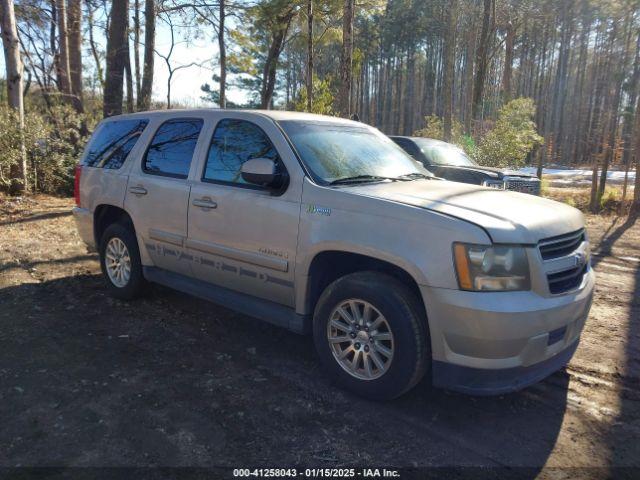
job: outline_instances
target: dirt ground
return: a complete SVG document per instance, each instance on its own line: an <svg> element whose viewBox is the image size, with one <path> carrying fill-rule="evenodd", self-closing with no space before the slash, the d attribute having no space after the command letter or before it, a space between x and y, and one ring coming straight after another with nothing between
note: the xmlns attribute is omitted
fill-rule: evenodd
<svg viewBox="0 0 640 480"><path fill-rule="evenodd" d="M331 384L314 357L312 340L170 290L156 286L146 298L128 303L107 297L96 256L87 252L75 231L69 199L38 197L12 201L0 198L0 466L264 466L462 466L507 467L530 476L570 478L574 474L554 467L581 467L580 476L601 477L616 467L640 467L640 226L614 217L588 217L588 229L593 245L597 285L595 301L579 349L567 369L519 393L490 398L477 398L434 389L425 381L404 397L388 403L374 403L352 396ZM632 475L640 470L615 469L616 474Z"/></svg>

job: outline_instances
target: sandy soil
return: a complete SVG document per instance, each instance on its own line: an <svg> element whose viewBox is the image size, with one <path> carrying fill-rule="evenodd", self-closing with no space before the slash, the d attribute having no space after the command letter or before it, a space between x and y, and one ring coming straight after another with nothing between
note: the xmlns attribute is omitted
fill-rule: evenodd
<svg viewBox="0 0 640 480"><path fill-rule="evenodd" d="M359 465L529 467L519 476L570 477L574 471L556 471L553 467L600 467L580 471L580 476L602 477L612 467L640 467L640 225L612 217L588 217L588 230L595 249L594 266L598 276L596 299L578 351L568 368L519 393L493 398L476 398L433 389L426 382L393 403L373 403L355 397L333 386L319 368L309 339L163 288L155 287L147 298L125 304L107 296L95 254L88 253L76 233L68 199L38 197L0 202L0 466L293 466ZM615 469L616 474L638 472Z"/></svg>

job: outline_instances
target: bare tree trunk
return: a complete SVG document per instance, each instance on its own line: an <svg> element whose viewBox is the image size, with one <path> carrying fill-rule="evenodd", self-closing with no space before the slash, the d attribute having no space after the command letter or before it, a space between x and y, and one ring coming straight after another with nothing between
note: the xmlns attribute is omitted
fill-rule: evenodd
<svg viewBox="0 0 640 480"><path fill-rule="evenodd" d="M169 73L167 80L167 91L166 100L167 110L171 109L171 85L173 74L173 72L170 68Z"/></svg>
<svg viewBox="0 0 640 480"><path fill-rule="evenodd" d="M112 6L110 23L107 42L107 62L103 112L105 117L122 114L124 72L126 63L126 58L128 51L127 45L128 15L128 0L112 0Z"/></svg>
<svg viewBox="0 0 640 480"><path fill-rule="evenodd" d="M622 160L625 170L622 198L620 210L620 214L623 214L626 200L628 181L628 174L632 157L632 153L633 143L632 139L634 118L636 103L640 87L640 32L636 41L636 51L633 66L633 73L630 82L630 88L628 104L627 108L624 113L624 121L622 137L623 147L623 155ZM636 176L638 175L638 171L636 171Z"/></svg>
<svg viewBox="0 0 640 480"><path fill-rule="evenodd" d="M313 40L314 42L313 34L313 19L314 15L313 10L313 0L308 0L307 7L307 21L308 29L307 36L308 34L307 49L308 50L307 57L306 88L307 92L307 111L312 112L313 96L313 71L314 67L313 64L314 60L313 55L314 51Z"/></svg>
<svg viewBox="0 0 640 480"><path fill-rule="evenodd" d="M137 100L141 94L141 77L140 54L140 0L135 0L134 7L134 15L133 19L134 27L134 55L135 77L135 96Z"/></svg>
<svg viewBox="0 0 640 480"><path fill-rule="evenodd" d="M81 35L82 21L82 15L81 0L69 0L67 14L68 47L70 86L72 96L72 104L77 112L84 112L83 101L82 57L82 39Z"/></svg>
<svg viewBox="0 0 640 480"><path fill-rule="evenodd" d="M405 106L403 118L404 118L403 127L402 131L404 135L410 135L414 130L413 118L414 116L414 108L416 103L415 90L416 55L413 46L411 46L407 55L408 57L406 74L407 78L405 92L406 90L406 100L403 102Z"/></svg>
<svg viewBox="0 0 640 480"><path fill-rule="evenodd" d="M57 11L56 0L50 0L50 12L49 35L49 46L51 53L53 56L53 64L56 72L55 81L57 88L60 89L59 77L58 73L60 68L59 63L59 56L57 48Z"/></svg>
<svg viewBox="0 0 640 480"><path fill-rule="evenodd" d="M220 0L219 11L219 21L218 40L220 63L219 99L219 105L221 109L226 108L226 51L224 31L225 27L225 19L226 15L225 8L225 0Z"/></svg>
<svg viewBox="0 0 640 480"><path fill-rule="evenodd" d="M267 56L263 70L261 94L261 108L265 109L269 109L273 98L273 93L275 86L275 82L277 63L280 51L280 45L282 44L284 35L281 31L276 33L269 50Z"/></svg>
<svg viewBox="0 0 640 480"><path fill-rule="evenodd" d="M102 62L99 55L98 51L98 47L95 41L94 36L94 20L93 16L94 12L91 5L87 1L87 5L88 13L87 18L89 38L89 42L92 55L95 63L98 80L103 91L105 84L104 75L102 67Z"/></svg>
<svg viewBox="0 0 640 480"><path fill-rule="evenodd" d="M603 46L599 47L598 58L595 73L594 80L596 87L594 91L589 133L590 153L592 162L592 180L590 196L590 210L595 213L599 210L597 198L598 186L598 174L600 163L601 152L606 134L606 126L609 125L606 118L606 109L610 101L611 94L609 92L610 88L613 57L612 53L614 44L617 37L617 24L614 23L610 32L606 34L606 25L601 26L602 36L607 36L609 40L602 40ZM606 47L603 45L607 43Z"/></svg>
<svg viewBox="0 0 640 480"><path fill-rule="evenodd" d="M576 97L578 104L578 110L577 117L574 123L573 140L574 144L571 162L574 166L583 160L585 142L581 140L587 123L589 107L585 93L585 87L587 79L587 57L589 44L588 40L591 32L591 24L592 20L590 15L584 15L582 21L581 44L579 64L578 85L578 91ZM631 124L633 123L633 119L631 119Z"/></svg>
<svg viewBox="0 0 640 480"><path fill-rule="evenodd" d="M569 62L573 52L571 45L571 40L573 36L574 27L573 14L573 5L569 2L561 2L562 8L561 19L562 17L562 26L560 32L560 40L556 74L551 102L550 115L550 126L554 139L552 146L553 150L552 154L554 159L562 158L564 154L562 150L565 125L565 109L567 93L567 86L569 71Z"/></svg>
<svg viewBox="0 0 640 480"><path fill-rule="evenodd" d="M443 77L443 127L444 141L450 142L452 137L452 118L454 85L456 37L455 34L457 19L457 0L450 0L446 9L446 19L445 28Z"/></svg>
<svg viewBox="0 0 640 480"><path fill-rule="evenodd" d="M637 173L640 172L640 121L636 122L637 128L635 154L635 170L634 195L633 200L630 211L630 215L638 214L640 211L640 175ZM640 119L640 114L636 116Z"/></svg>
<svg viewBox="0 0 640 480"><path fill-rule="evenodd" d="M295 13L293 10L287 10L283 15L278 18L275 30L272 34L272 39L263 70L262 77L261 100L261 108L266 109L270 109L271 107L275 85L277 64L284 45L284 41L287 35L289 27Z"/></svg>
<svg viewBox="0 0 640 480"><path fill-rule="evenodd" d="M473 58L476 47L476 38L475 25L474 28L469 28L467 35L467 43L465 53L465 88L464 127L466 135L471 135L471 129L473 97L473 81L474 67Z"/></svg>
<svg viewBox="0 0 640 480"><path fill-rule="evenodd" d="M623 215L625 211L627 191L628 187L628 175L630 166L628 163L624 165L624 176L622 194L620 203L619 208L619 215Z"/></svg>
<svg viewBox="0 0 640 480"><path fill-rule="evenodd" d="M473 108L472 112L474 120L479 118L481 112L484 92L484 88L488 64L489 48L492 30L492 16L493 0L484 0L483 20L480 41L476 54L476 63L477 69L475 78L475 82L473 94Z"/></svg>
<svg viewBox="0 0 640 480"><path fill-rule="evenodd" d="M606 152L600 176L600 182L598 186L597 201L599 206L604 193L607 179L608 167L613 159L616 145L617 135L619 120L619 110L624 80L624 76L628 62L629 52L629 45L631 37L630 20L628 16L625 28L627 32L625 43L623 58L619 68L618 74L615 79L617 81L613 101L611 108L610 124L608 128L609 133L609 137L607 141Z"/></svg>
<svg viewBox="0 0 640 480"><path fill-rule="evenodd" d="M125 69L125 76L127 91L126 99L126 103L127 113L134 113L134 102L133 81L132 68L129 47L129 43L127 38L126 46Z"/></svg>
<svg viewBox="0 0 640 480"><path fill-rule="evenodd" d="M0 0L0 15L1 19L0 26L2 37L5 61L7 90L9 107L17 112L21 133L24 128L23 74L23 66L20 53L20 45L18 37L13 0ZM28 190L26 153L23 136L21 142L21 158L19 162L11 167L10 176L11 183L9 191L13 194L21 194Z"/></svg>
<svg viewBox="0 0 640 480"><path fill-rule="evenodd" d="M640 96L638 96L635 112L635 144L634 148L635 166L635 172L634 195L630 211L630 215L640 213Z"/></svg>
<svg viewBox="0 0 640 480"><path fill-rule="evenodd" d="M511 99L512 68L513 62L515 37L516 35L516 29L512 22L509 22L506 27L505 50L505 61L502 79L502 97L504 103L508 103Z"/></svg>
<svg viewBox="0 0 640 480"><path fill-rule="evenodd" d="M58 75L58 79L61 91L64 95L65 101L69 101L71 97L72 92L71 88L70 75L69 46L67 23L66 0L56 0L57 8L58 31L59 43L59 52Z"/></svg>
<svg viewBox="0 0 640 480"><path fill-rule="evenodd" d="M351 97L352 69L353 39L353 27L355 0L344 0L343 15L343 36L340 66L340 87L338 100L340 114L344 117L350 117Z"/></svg>
<svg viewBox="0 0 640 480"><path fill-rule="evenodd" d="M144 60L142 84L140 95L137 100L137 106L138 110L150 110L153 80L155 45L155 23L156 19L155 4L155 0L145 0L145 37Z"/></svg>

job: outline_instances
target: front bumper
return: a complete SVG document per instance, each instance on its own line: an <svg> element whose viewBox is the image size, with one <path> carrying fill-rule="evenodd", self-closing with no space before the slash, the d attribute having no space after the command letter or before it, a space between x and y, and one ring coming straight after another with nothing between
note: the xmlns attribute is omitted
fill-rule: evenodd
<svg viewBox="0 0 640 480"><path fill-rule="evenodd" d="M497 395L516 391L536 383L568 364L578 346L579 339L576 339L569 347L552 357L539 363L526 367L516 367L496 370L475 368L434 361L432 366L433 384L439 387L472 395Z"/></svg>
<svg viewBox="0 0 640 480"><path fill-rule="evenodd" d="M566 365L577 347L592 301L594 285L594 272L590 269L585 275L581 287L574 292L563 295L544 297L533 292L467 292L456 290L426 287L421 287L429 321L432 349L433 384L437 386L466 393L486 395L499 394L520 389L542 379Z"/></svg>
<svg viewBox="0 0 640 480"><path fill-rule="evenodd" d="M87 209L78 207L74 207L72 211L80 237L90 250L94 250L96 249L93 226L93 214Z"/></svg>

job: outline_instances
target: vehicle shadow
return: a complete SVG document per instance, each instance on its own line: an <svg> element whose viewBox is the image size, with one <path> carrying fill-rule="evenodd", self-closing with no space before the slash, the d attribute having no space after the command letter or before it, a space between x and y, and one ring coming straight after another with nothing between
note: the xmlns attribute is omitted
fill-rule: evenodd
<svg viewBox="0 0 640 480"><path fill-rule="evenodd" d="M67 217L72 215L72 211L68 210L54 212L34 213L25 217L8 221L4 221L0 222L0 226L11 225L30 222L46 220L63 217Z"/></svg>
<svg viewBox="0 0 640 480"><path fill-rule="evenodd" d="M640 333L640 275L640 260L624 257L617 259L625 268L633 270L633 281L630 296L631 300L628 309L628 321L624 332L625 340L624 355L625 363L618 376L619 390L619 411L617 417L609 429L607 442L610 454L610 468L613 476L637 478L640 465L640 443L638 437L637 425L640 420ZM595 268L599 265L604 266L600 262L609 255L616 259L613 250L617 243L626 240L622 237L638 222L638 214L628 218L610 233L603 235L595 249L597 256L591 261ZM617 222L617 217L613 224Z"/></svg>
<svg viewBox="0 0 640 480"><path fill-rule="evenodd" d="M84 254L70 257L61 258L45 260L40 260L25 262L16 261L4 263L0 263L0 273L16 268L29 269L42 265L52 265L71 264L76 262L80 262L88 260L97 259L96 254Z"/></svg>
<svg viewBox="0 0 640 480"><path fill-rule="evenodd" d="M518 478L534 478L547 462L561 430L567 402L568 376L563 371L522 392L498 397L473 397L432 389L426 381L400 399L380 404L358 398L336 387L319 368L310 339L158 286L146 298L126 303L109 298L99 276L85 275L0 289L0 351L4 352L0 375L3 391L0 406L0 445L0 465L221 467L268 466L356 466L435 467L463 469L461 475L476 477L480 466L495 473L518 472Z"/></svg>
<svg viewBox="0 0 640 480"><path fill-rule="evenodd" d="M597 245L592 245L593 251L592 264L595 268L602 260L602 259L612 254L612 249L615 244L623 235L630 228L634 226L638 219L638 214L632 214L627 217L625 221L612 231L613 227L619 222L620 217L615 217L611 225L597 242ZM593 244L595 239L591 239Z"/></svg>
<svg viewBox="0 0 640 480"><path fill-rule="evenodd" d="M524 477L535 478L548 459L556 443L563 421L567 404L569 377L565 371L560 371L538 384L518 392L494 397L476 397L440 390L432 387L427 379L412 392L394 401L390 406L407 421L421 422L425 427L425 431L432 429L444 439L454 444L460 453L461 465L468 464L470 458L477 457L469 464L504 469L521 469Z"/></svg>

